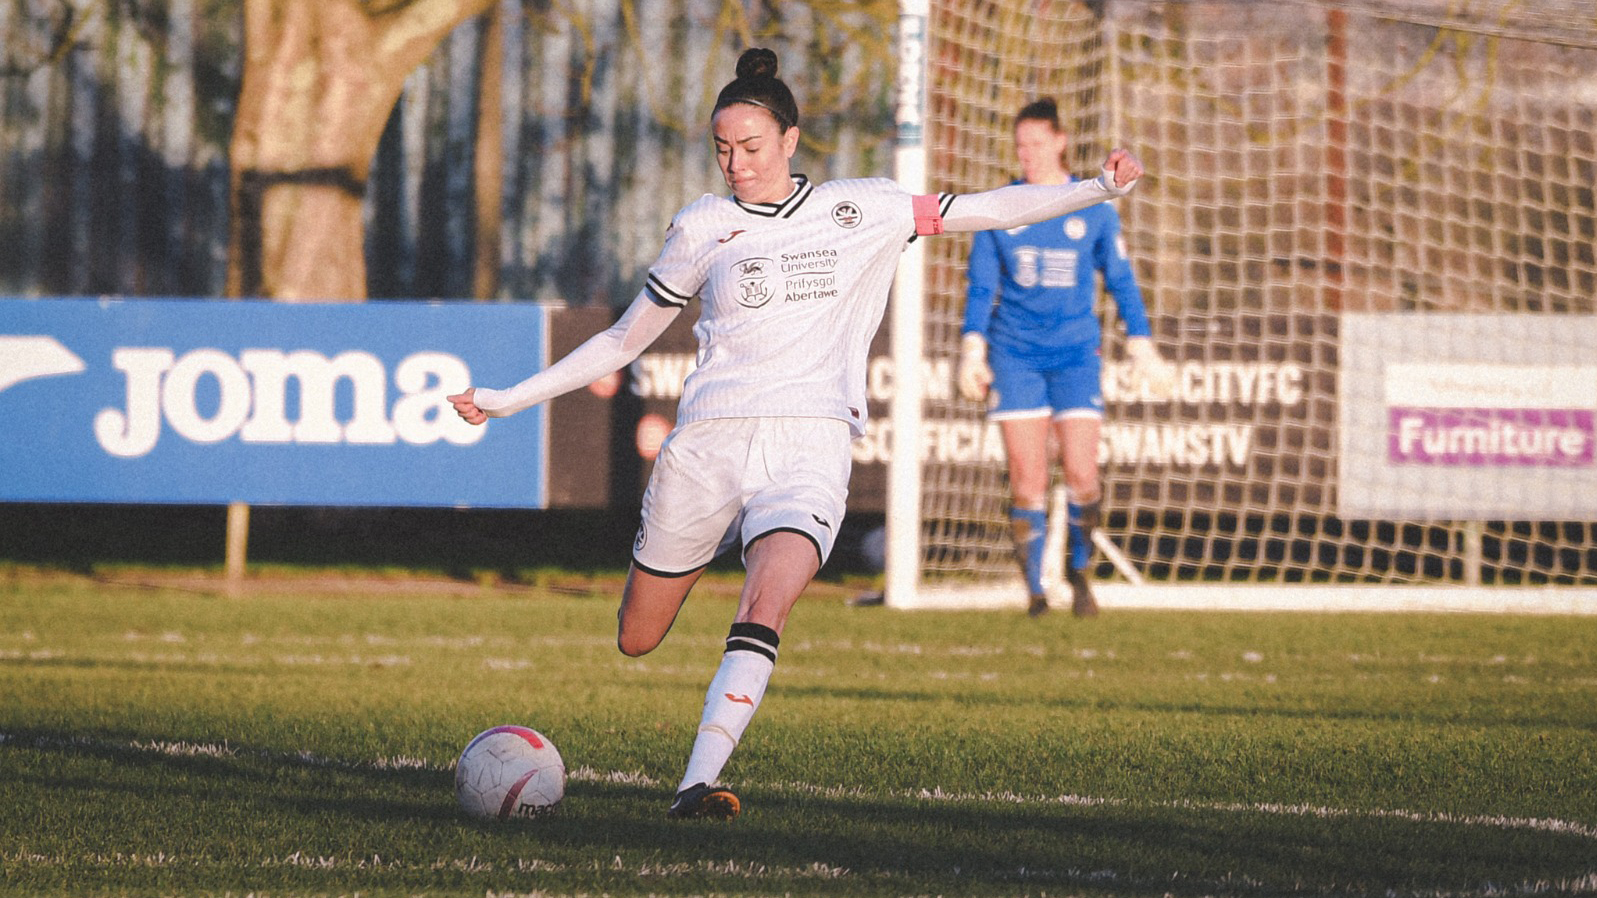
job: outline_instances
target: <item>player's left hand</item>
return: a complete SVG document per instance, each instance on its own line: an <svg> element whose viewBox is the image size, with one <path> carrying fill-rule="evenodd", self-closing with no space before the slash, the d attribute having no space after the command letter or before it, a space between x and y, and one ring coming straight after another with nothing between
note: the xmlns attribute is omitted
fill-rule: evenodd
<svg viewBox="0 0 1597 898"><path fill-rule="evenodd" d="M1140 162L1132 153L1122 148L1117 148L1111 151L1103 166L1103 170L1116 188L1125 188L1144 174L1144 170Z"/></svg>
<svg viewBox="0 0 1597 898"><path fill-rule="evenodd" d="M1129 337L1126 342L1126 353L1133 363L1134 376L1143 386L1148 396L1155 399L1169 399L1176 388L1177 374L1176 366L1164 359L1149 337Z"/></svg>
<svg viewBox="0 0 1597 898"><path fill-rule="evenodd" d="M487 414L477 407L474 402L475 388L473 387L460 394L451 395L447 397L461 418L471 424L476 425L484 424L488 418Z"/></svg>
<svg viewBox="0 0 1597 898"><path fill-rule="evenodd" d="M985 339L981 334L973 332L962 335L961 350L956 373L956 380L960 395L969 401L980 402L985 401L990 386L993 380L993 373L987 361L987 348Z"/></svg>

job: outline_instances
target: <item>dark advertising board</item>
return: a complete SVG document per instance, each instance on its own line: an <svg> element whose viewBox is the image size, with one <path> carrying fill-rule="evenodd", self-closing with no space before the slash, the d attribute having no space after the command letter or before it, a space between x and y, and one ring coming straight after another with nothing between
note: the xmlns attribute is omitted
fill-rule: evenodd
<svg viewBox="0 0 1597 898"><path fill-rule="evenodd" d="M1140 389L1129 363L1116 359L1105 364L1104 391L1106 410L1099 456L1111 505L1182 510L1250 512L1291 509L1330 513L1334 504L1337 398L1338 320L1335 315L1238 312L1153 317L1154 336L1165 357L1178 364L1175 395L1157 398Z"/></svg>
<svg viewBox="0 0 1597 898"><path fill-rule="evenodd" d="M1106 405L1099 457L1113 505L1134 502L1141 508L1258 510L1290 503L1300 509L1331 511L1336 409L1337 319L1334 315L1235 313L1153 317L1157 340L1165 357L1178 365L1175 394L1158 398L1142 390L1114 340L1107 346L1103 382ZM551 414L551 504L628 506L640 497L655 450L674 422L683 381L694 366L696 305L692 307L618 378L553 402ZM919 446L926 466L1004 466L1001 438L973 404L954 401L954 357L928 356L915 372L926 400ZM868 380L870 418L865 436L855 442L850 508L858 513L886 510L887 470L894 441L888 413L896 378L884 324L873 343ZM555 358L615 319L609 310L556 311L551 328Z"/></svg>

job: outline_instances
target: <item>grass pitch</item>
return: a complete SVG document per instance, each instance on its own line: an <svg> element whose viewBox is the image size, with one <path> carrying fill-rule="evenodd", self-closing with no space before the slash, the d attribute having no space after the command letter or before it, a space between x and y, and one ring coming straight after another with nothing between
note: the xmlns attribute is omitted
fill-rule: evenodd
<svg viewBox="0 0 1597 898"><path fill-rule="evenodd" d="M59 577L10 577L0 581L0 860L7 893L95 894L1218 895L1597 895L1597 619L1557 617L1108 612L1096 621L1002 613L906 613L848 606L836 594L806 598L790 620L769 694L724 777L744 798L745 814L731 824L664 819L734 607L725 588L693 596L664 647L639 660L613 649L614 596L550 593L339 597L282 591L236 599ZM570 770L566 800L551 817L494 826L465 820L452 797L452 761L474 733L501 722L531 725L555 740Z"/></svg>

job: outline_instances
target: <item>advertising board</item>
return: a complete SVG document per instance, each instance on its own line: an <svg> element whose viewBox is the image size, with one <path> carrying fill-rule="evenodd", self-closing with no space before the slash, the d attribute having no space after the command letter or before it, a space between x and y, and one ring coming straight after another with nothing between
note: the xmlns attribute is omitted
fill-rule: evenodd
<svg viewBox="0 0 1597 898"><path fill-rule="evenodd" d="M547 419L542 411L528 412L515 427L471 427L460 420L444 397L476 382L512 383L542 366L547 354L547 308L529 304L391 302L306 304L186 299L62 299L0 301L0 500L52 502L209 503L543 507L548 503L545 458Z"/></svg>
<svg viewBox="0 0 1597 898"><path fill-rule="evenodd" d="M1342 517L1411 520L1591 520L1597 510L1597 324L1589 315L1347 314L1343 321L1341 467L1338 512Z"/></svg>

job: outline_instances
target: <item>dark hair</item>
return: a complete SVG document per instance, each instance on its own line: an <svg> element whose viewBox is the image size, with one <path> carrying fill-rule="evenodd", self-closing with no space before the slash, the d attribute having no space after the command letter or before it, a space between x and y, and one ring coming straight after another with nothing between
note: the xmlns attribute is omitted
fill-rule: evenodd
<svg viewBox="0 0 1597 898"><path fill-rule="evenodd" d="M725 86L718 96L712 115L733 104L744 103L760 107L771 113L784 133L797 125L799 118L798 107L791 91L777 75L779 63L775 52L764 48L753 48L744 51L737 62L736 78Z"/></svg>
<svg viewBox="0 0 1597 898"><path fill-rule="evenodd" d="M1016 126L1025 121L1033 120L1047 122L1054 132L1061 132L1061 128L1057 104L1053 97L1044 97L1031 102L1024 106L1017 115L1015 121Z"/></svg>

